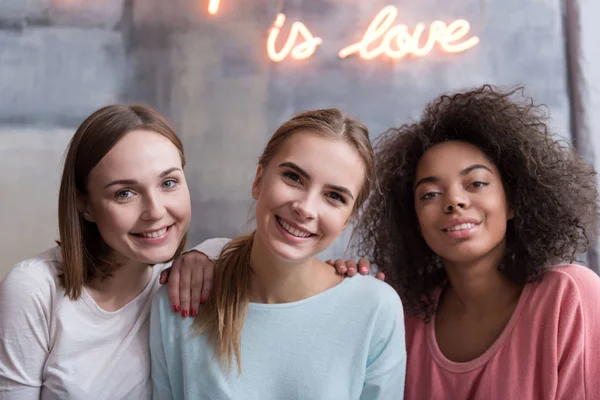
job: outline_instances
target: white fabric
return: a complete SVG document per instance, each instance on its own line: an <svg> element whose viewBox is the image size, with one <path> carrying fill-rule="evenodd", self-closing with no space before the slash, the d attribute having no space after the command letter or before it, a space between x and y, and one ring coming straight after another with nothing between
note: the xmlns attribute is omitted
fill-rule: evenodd
<svg viewBox="0 0 600 400"><path fill-rule="evenodd" d="M15 266L0 284L0 400L50 400L129 399L142 400L151 398L149 339L149 317L152 300L160 285L158 281L160 272L170 264L154 265L152 278L142 293L122 308L114 312L107 312L100 308L85 290L79 300L72 301L67 297L58 280L61 269L60 249L55 247L39 255L23 261ZM195 248L215 259L227 240L213 239L204 242Z"/></svg>

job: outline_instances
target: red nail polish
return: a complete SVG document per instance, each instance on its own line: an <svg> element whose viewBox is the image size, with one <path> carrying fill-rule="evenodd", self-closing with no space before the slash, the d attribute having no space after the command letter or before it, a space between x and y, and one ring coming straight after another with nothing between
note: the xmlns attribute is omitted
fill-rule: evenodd
<svg viewBox="0 0 600 400"><path fill-rule="evenodd" d="M188 315L188 311L185 309L183 309L181 313L182 317L187 317Z"/></svg>
<svg viewBox="0 0 600 400"><path fill-rule="evenodd" d="M201 304L205 304L206 302L206 298L201 298L200 301Z"/></svg>
<svg viewBox="0 0 600 400"><path fill-rule="evenodd" d="M177 305L173 305L172 307L174 312L178 312L179 310L179 306Z"/></svg>
<svg viewBox="0 0 600 400"><path fill-rule="evenodd" d="M191 318L192 317L195 317L197 315L197 311L196 309L192 309L190 313Z"/></svg>

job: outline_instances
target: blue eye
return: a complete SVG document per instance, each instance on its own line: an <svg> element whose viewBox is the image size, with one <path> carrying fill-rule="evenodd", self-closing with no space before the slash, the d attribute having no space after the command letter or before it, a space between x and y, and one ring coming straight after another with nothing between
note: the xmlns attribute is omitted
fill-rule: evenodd
<svg viewBox="0 0 600 400"><path fill-rule="evenodd" d="M120 200L124 200L132 197L133 196L133 192L131 190L127 189L126 190L122 190L116 193L115 197Z"/></svg>
<svg viewBox="0 0 600 400"><path fill-rule="evenodd" d="M170 189L174 188L177 184L177 181L173 179L168 179L162 183L162 187L166 189Z"/></svg>

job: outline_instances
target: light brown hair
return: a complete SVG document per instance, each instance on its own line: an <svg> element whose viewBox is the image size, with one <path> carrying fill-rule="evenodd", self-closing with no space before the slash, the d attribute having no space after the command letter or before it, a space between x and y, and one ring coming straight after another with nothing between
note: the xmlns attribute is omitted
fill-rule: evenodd
<svg viewBox="0 0 600 400"><path fill-rule="evenodd" d="M83 286L93 280L109 277L116 266L112 260L110 248L101 237L96 224L86 221L80 214L77 207L79 197L87 194L88 179L90 172L111 149L129 132L135 130L145 130L155 132L170 140L180 152L182 165L186 165L182 143L168 122L159 114L147 106L139 105L110 105L95 111L80 125L70 142L65 159L59 193L59 205L58 210L60 239L59 243L62 255L63 270L60 278L67 295L74 300L80 297ZM181 252L185 245L185 235L174 257Z"/></svg>
<svg viewBox="0 0 600 400"><path fill-rule="evenodd" d="M224 247L215 266L215 287L213 293L194 322L198 327L197 333L208 332L209 340L214 344L214 351L219 361L230 370L234 355L237 363L238 373L241 373L240 345L241 335L249 299L249 286L251 273L250 264L250 256L254 238L254 233L234 239ZM365 179L352 211L354 215L368 197L375 178L374 156L367 127L359 121L351 118L337 109L323 109L303 112L283 124L271 137L258 161L259 165L265 169L287 140L295 134L300 133L318 134L324 137L349 143L358 153L363 160L366 173Z"/></svg>

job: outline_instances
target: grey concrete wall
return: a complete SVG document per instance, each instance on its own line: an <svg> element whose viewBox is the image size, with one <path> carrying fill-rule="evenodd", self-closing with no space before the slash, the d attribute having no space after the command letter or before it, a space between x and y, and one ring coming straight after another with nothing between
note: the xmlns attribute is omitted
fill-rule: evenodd
<svg viewBox="0 0 600 400"><path fill-rule="evenodd" d="M145 102L155 107L171 120L184 141L189 161L187 173L193 200L193 222L189 238L192 244L216 235L232 235L245 231L251 205L250 188L257 158L266 140L281 122L303 109L330 106L340 107L366 122L374 137L387 128L418 116L424 104L441 93L481 84L526 85L528 94L549 107L556 131L569 139L570 132L564 36L560 0L422 0L418 2L391 0L350 1L346 0L254 0L222 0L220 13L212 17L205 11L209 0L96 0L74 1L42 0L0 0L0 225L1 276L20 259L51 246L56 237L56 197L61 158L70 135L85 116L103 105L116 102ZM481 43L464 53L448 54L435 49L428 57L394 61L383 59L367 61L354 57L342 60L337 57L338 50L358 40L376 13L387 5L395 5L401 10L397 22L413 27L419 22L446 21L463 18L471 22L472 34L480 37ZM265 45L269 29L278 11L283 11L290 21L301 19L315 35L324 39L312 58L303 61L287 60L276 64L266 58ZM342 238L325 256L343 254L346 238Z"/></svg>

